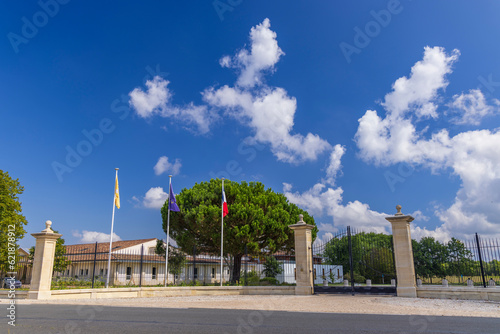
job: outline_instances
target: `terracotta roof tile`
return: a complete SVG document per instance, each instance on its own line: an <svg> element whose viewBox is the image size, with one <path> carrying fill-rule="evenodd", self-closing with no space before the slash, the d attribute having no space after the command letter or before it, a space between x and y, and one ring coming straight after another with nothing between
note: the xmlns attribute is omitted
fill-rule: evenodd
<svg viewBox="0 0 500 334"><path fill-rule="evenodd" d="M112 243L112 251L114 251L134 246L138 245L152 241L157 240L156 238L152 238L148 239L129 240L121 241L116 241ZM66 251L67 254L76 253L90 252L94 253L96 243L88 243L90 244L85 244L65 245ZM109 252L109 242L104 243L97 243L97 252L100 253L105 252Z"/></svg>

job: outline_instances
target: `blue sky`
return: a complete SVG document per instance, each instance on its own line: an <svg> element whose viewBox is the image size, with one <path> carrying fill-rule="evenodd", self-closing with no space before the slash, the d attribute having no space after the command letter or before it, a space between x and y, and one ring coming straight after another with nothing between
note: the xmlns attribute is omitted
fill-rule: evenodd
<svg viewBox="0 0 500 334"><path fill-rule="evenodd" d="M287 1L200 1L88 2L45 0L3 4L0 13L2 75L0 79L2 130L0 134L0 167L22 182L26 192L21 196L28 234L40 231L48 218L69 244L109 238L115 166L119 168L121 207L116 213L114 233L123 240L163 236L159 207L168 191L168 174L173 174L174 192L221 175L235 181L260 181L314 215L323 238L348 225L381 232L390 230L384 216L395 213L396 203L416 218L412 227L413 237L432 235L444 240L452 236L466 238L475 232L492 236L500 236L500 131L500 83L498 2L426 1L291 2ZM34 239L28 235L19 243L25 248L34 244Z"/></svg>

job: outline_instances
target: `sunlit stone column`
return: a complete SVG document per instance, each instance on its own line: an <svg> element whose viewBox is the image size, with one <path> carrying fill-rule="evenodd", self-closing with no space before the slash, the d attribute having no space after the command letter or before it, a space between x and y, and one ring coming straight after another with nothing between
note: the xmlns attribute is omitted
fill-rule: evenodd
<svg viewBox="0 0 500 334"><path fill-rule="evenodd" d="M312 236L311 232L314 227L313 225L306 224L303 220L303 216L302 213L299 217L299 222L288 226L294 231L295 251L296 273L296 282L295 295L310 295L314 293L313 288L312 256Z"/></svg>
<svg viewBox="0 0 500 334"><path fill-rule="evenodd" d="M53 269L56 244L57 239L61 237L61 234L54 233L51 229L52 221L46 221L46 229L38 233L31 234L36 238L36 242L32 273L32 277L28 294L28 299L49 299L51 295L51 284Z"/></svg>
<svg viewBox="0 0 500 334"><path fill-rule="evenodd" d="M392 225L392 229L396 272L397 278L397 296L402 297L417 297L416 288L416 280L410 230L410 222L415 219L409 215L404 215L401 211L401 205L396 205L397 212L394 216L386 217L386 218Z"/></svg>

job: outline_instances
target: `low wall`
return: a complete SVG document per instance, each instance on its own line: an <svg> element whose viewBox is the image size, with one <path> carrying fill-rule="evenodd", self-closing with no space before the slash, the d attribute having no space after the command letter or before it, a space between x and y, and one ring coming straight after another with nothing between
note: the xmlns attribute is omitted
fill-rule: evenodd
<svg viewBox="0 0 500 334"><path fill-rule="evenodd" d="M25 299L27 298L28 290L16 290L15 293L15 299ZM10 290L0 290L0 299L9 299L8 295L9 297Z"/></svg>
<svg viewBox="0 0 500 334"><path fill-rule="evenodd" d="M133 288L85 289L51 290L51 296L50 300L71 299L89 299L112 298L127 298L150 297L166 297L189 296L231 295L295 295L295 286L226 286L222 287L206 286L199 287L155 287ZM16 299L25 299L27 295L27 291L20 291L16 293ZM0 293L0 298L7 298L7 291Z"/></svg>
<svg viewBox="0 0 500 334"><path fill-rule="evenodd" d="M444 299L480 300L500 301L500 287L453 287L431 286L421 286L417 288L417 297L421 298Z"/></svg>

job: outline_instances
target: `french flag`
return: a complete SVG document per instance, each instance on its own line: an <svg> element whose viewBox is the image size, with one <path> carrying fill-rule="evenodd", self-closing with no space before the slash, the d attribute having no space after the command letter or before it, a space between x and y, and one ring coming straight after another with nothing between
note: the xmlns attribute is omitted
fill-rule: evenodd
<svg viewBox="0 0 500 334"><path fill-rule="evenodd" d="M222 201L223 217L224 217L228 214L228 210L226 197L224 189L224 185L222 183Z"/></svg>

